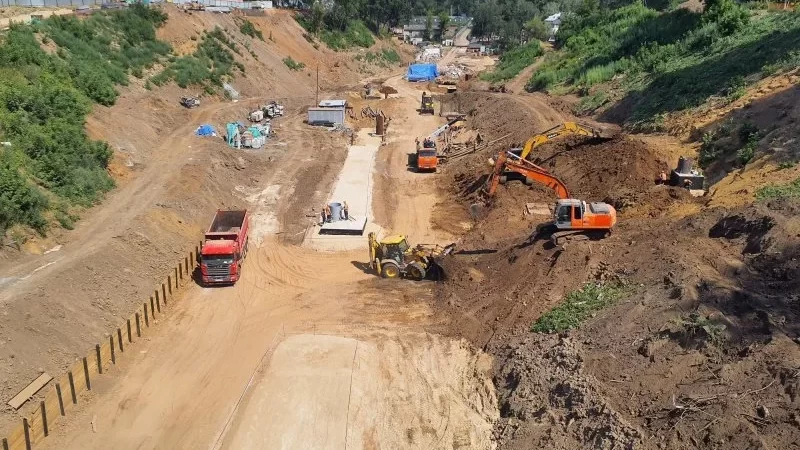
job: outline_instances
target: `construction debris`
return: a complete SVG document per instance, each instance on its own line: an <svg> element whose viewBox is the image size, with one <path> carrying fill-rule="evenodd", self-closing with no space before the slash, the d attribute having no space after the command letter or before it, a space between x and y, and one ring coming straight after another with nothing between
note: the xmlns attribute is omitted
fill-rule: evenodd
<svg viewBox="0 0 800 450"><path fill-rule="evenodd" d="M180 104L185 107L189 109L200 106L200 101L198 97L194 96L182 96L180 100Z"/></svg>
<svg viewBox="0 0 800 450"><path fill-rule="evenodd" d="M256 124L248 126L241 122L231 122L226 125L227 134L226 135L226 142L230 147L239 149L244 147L245 148L259 149L263 147L266 142L266 139L272 135L271 124L267 122L263 124Z"/></svg>

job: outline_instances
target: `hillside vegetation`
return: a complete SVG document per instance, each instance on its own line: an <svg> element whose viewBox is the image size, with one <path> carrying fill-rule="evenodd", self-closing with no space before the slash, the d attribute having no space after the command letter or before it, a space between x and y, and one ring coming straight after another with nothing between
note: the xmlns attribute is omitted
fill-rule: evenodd
<svg viewBox="0 0 800 450"><path fill-rule="evenodd" d="M511 79L518 75L523 69L531 64L535 59L543 54L543 52L540 41L534 39L526 44L518 46L502 54L497 65L492 71L481 74L480 78L487 81L496 82L503 81Z"/></svg>
<svg viewBox="0 0 800 450"><path fill-rule="evenodd" d="M52 222L71 229L77 207L87 207L98 201L114 184L106 169L113 152L106 143L88 139L83 125L93 103L112 106L118 96L117 86L128 84L129 76L144 77L144 71L159 65L165 69L152 80L156 84L174 80L182 86L197 84L206 86L211 91L236 69L243 70L231 51L237 51L235 45L219 30L207 33L193 55L175 58L169 45L156 39L156 28L164 24L167 16L158 10L136 5L126 10L98 13L82 20L69 16L54 16L38 24L14 26L0 37L0 143L0 225L0 238L9 228L19 224L45 233Z"/></svg>
<svg viewBox="0 0 800 450"><path fill-rule="evenodd" d="M554 94L573 92L583 96L582 108L586 113L606 105L605 118L625 122L630 128L654 131L660 130L666 114L698 106L713 96L732 101L742 95L748 85L769 74L796 67L800 64L800 14L791 12L769 12L765 10L751 10L729 0L718 0L708 4L704 13L696 13L682 8L662 13L638 3L615 9L600 8L590 2L565 21L558 36L563 48L550 54L529 82L528 89L546 91Z"/></svg>

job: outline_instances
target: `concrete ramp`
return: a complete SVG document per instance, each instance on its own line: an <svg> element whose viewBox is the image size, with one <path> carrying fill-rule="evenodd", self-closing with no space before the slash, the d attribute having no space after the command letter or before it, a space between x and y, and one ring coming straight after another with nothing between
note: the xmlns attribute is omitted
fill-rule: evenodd
<svg viewBox="0 0 800 450"><path fill-rule="evenodd" d="M345 162L328 199L328 203L348 203L349 219L314 226L310 228L306 236L306 242L310 247L323 250L344 250L364 247L366 243L366 234L376 228L371 222L372 211L371 206L375 158L382 139L362 131L358 139L364 144L350 146Z"/></svg>

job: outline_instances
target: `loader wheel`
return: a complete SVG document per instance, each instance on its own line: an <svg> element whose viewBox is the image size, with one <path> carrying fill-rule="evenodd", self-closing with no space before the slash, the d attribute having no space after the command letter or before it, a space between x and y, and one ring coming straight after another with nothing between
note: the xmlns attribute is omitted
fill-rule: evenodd
<svg viewBox="0 0 800 450"><path fill-rule="evenodd" d="M392 263L385 263L382 268L381 275L384 278L398 278L400 275L400 269L396 264Z"/></svg>
<svg viewBox="0 0 800 450"><path fill-rule="evenodd" d="M508 180L508 177L505 175L501 175L499 179L499 183L502 184L506 184Z"/></svg>
<svg viewBox="0 0 800 450"><path fill-rule="evenodd" d="M426 273L425 269L418 264L412 264L407 267L407 273L409 278L420 281L425 279Z"/></svg>

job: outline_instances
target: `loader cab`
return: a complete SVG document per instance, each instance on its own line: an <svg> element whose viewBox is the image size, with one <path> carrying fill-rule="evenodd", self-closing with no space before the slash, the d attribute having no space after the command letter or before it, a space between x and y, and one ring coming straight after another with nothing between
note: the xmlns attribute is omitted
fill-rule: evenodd
<svg viewBox="0 0 800 450"><path fill-rule="evenodd" d="M390 236L381 241L380 246L382 255L381 259L391 259L398 262L400 265L404 260L404 254L408 251L409 247L405 236L399 235L393 235L395 236Z"/></svg>

